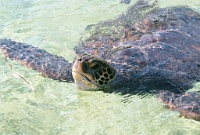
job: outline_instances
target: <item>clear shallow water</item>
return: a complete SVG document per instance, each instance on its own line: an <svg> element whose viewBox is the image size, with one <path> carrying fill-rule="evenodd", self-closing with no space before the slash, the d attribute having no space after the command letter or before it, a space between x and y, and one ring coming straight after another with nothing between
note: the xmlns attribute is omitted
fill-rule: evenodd
<svg viewBox="0 0 200 135"><path fill-rule="evenodd" d="M200 122L177 117L179 113L165 109L155 96L149 96L142 99L136 95L128 96L122 96L115 94L108 94L101 92L91 92L81 91L77 89L75 84L71 83L65 83L52 80L41 76L36 72L29 69L21 65L14 61L5 61L4 56L0 54L0 134L29 134L33 135L44 134L58 134L62 135L71 134L84 134L88 135L101 134L105 135L108 134L125 135L129 134L160 135L185 135L196 135L200 134ZM0 0L0 38L8 38L38 46L52 53L63 56L71 62L75 56L73 49L83 34L84 30L87 25L93 24L113 18L127 10L130 5L122 4L117 0L110 1L106 0L81 1L79 0L69 1L55 0L25 0L21 2L14 0ZM185 0L179 0L175 2L173 0L167 1L163 0L158 2L161 7L176 5L187 5L200 13L200 0L192 0L189 2ZM200 84L197 84L192 90L200 89ZM136 2L132 0L131 4Z"/></svg>

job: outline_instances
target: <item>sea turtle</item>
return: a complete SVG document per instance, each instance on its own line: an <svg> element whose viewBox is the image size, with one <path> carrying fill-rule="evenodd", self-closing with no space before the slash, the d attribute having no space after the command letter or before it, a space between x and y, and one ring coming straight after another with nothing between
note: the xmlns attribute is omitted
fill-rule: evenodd
<svg viewBox="0 0 200 135"><path fill-rule="evenodd" d="M73 79L80 89L85 90L102 90L106 92L117 92L121 94L134 94L157 93L160 99L168 108L179 111L184 117L200 120L200 92L196 92L184 93L196 82L200 81L200 14L186 7L158 8L156 3L150 4L143 1L139 1L128 10L126 14L123 14L116 19L89 26L86 29L92 33L89 37L84 39L75 49L77 56L73 64L67 61L63 57L51 54L39 48L23 43L16 42L9 39L0 39L0 49L6 57L16 60L29 67L40 72L44 76L62 81L73 82Z"/></svg>

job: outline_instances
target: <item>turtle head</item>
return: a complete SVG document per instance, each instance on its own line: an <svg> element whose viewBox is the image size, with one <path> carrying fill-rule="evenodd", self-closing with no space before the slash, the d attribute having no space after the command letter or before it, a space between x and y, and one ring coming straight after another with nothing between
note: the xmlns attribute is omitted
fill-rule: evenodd
<svg viewBox="0 0 200 135"><path fill-rule="evenodd" d="M116 70L104 60L98 56L92 55L83 54L83 55L77 57L73 65L72 70L72 74L75 81L75 82L81 90L98 90L110 88L109 87L116 73Z"/></svg>

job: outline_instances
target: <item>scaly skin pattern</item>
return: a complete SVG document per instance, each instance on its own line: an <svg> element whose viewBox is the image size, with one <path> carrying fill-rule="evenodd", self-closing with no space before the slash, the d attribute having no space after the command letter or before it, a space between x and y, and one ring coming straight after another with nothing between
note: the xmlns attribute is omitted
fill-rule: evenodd
<svg viewBox="0 0 200 135"><path fill-rule="evenodd" d="M140 1L129 9L127 13L120 16L116 19L94 25L88 26L87 29L91 35L90 37L85 39L75 50L77 54L87 53L88 54L97 55L109 61L111 65L115 68L117 74L112 84L112 88L116 91L126 94L129 93L135 94L158 93L160 99L168 108L179 111L181 115L191 119L200 120L200 103L199 92L183 93L193 86L194 82L200 82L200 14L186 7L174 7L159 9L156 3L149 5L144 2ZM168 92L160 92L161 90Z"/></svg>
<svg viewBox="0 0 200 135"><path fill-rule="evenodd" d="M179 111L181 115L191 119L200 120L200 103L199 92L184 93L195 84L193 83L200 81L200 14L186 7L174 7L161 9L157 7L156 2L150 5L144 1L139 1L127 11L127 13L120 16L117 19L99 23L99 24L88 26L87 31L92 35L88 38L86 38L74 49L79 56L82 54L89 54L100 57L107 61L116 71L116 75L113 80L109 92L117 92L123 94L132 94L159 93L159 98L168 108ZM43 75L57 80L72 81L72 64L63 58L49 53L43 50L33 46L5 39L1 39L0 42L0 49L6 57L19 61L23 64L35 70L39 71ZM82 70L80 74L76 75L81 83L82 76L85 78L84 82L88 81L92 81L93 77L82 72L87 71L80 68ZM88 68L90 67L83 60L81 64ZM93 67L93 62L89 64ZM75 67L79 67L78 63ZM90 69L87 69L89 74Z"/></svg>
<svg viewBox="0 0 200 135"><path fill-rule="evenodd" d="M91 36L79 45L75 50L77 54L84 54L82 53L97 55L109 61L113 67L117 70L117 75L113 83L114 90L118 90L121 92L128 93L153 92L162 89L177 93L182 93L191 88L194 82L199 82L200 80L200 15L192 10L184 7L172 7L170 10L166 8L162 9L156 7L156 5L148 5L144 3L137 3L126 14L121 16L117 19L101 23L90 28L93 30ZM148 10L151 12L143 13Z"/></svg>
<svg viewBox="0 0 200 135"><path fill-rule="evenodd" d="M28 67L41 73L43 76L51 78L56 80L65 81L69 81L67 82L73 81L72 72L71 70L72 64L65 60L64 57L59 56L51 54L37 47L33 47L33 46L22 43L21 43L6 39L2 39L1 41L0 39L0 49L6 57L10 58L10 59L19 61L19 62Z"/></svg>
<svg viewBox="0 0 200 135"><path fill-rule="evenodd" d="M159 99L165 104L167 108L174 110L176 110L180 112L180 116L183 116L187 118L196 120L200 121L200 91L198 92L190 92L183 94L176 94L166 91L161 91L159 94Z"/></svg>

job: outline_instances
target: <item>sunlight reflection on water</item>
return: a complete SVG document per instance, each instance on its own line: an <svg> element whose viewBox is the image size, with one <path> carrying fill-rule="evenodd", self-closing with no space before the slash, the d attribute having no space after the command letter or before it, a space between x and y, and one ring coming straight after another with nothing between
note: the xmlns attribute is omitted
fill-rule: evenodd
<svg viewBox="0 0 200 135"><path fill-rule="evenodd" d="M9 60L5 62L4 56L0 54L0 129L0 134L78 134L114 134L119 135L126 134L163 135L172 134L176 135L191 134L200 134L200 123L198 122L177 117L178 113L165 109L155 96L149 96L142 99L138 95L126 96L121 96L117 94L109 94L101 92L86 92L77 90L76 85L72 83L68 83L60 82L45 78L38 73L20 65L16 62ZM130 5L121 4L119 0L108 1L104 0L83 1L77 0L72 1L52 0L17 1L13 0L1 0L0 5L0 16L1 20L0 27L0 38L9 38L41 47L49 52L63 56L70 61L73 61L75 55L73 48L84 33L84 30L87 25L93 24L113 18L121 13L126 11ZM192 0L188 3L186 0L170 1L161 0L159 4L163 7L167 5L182 5L186 4L196 10L200 9L200 2L197 0ZM199 89L200 85L198 83L194 89ZM19 75L25 78L27 82L20 78ZM135 3L132 0L131 4Z"/></svg>

